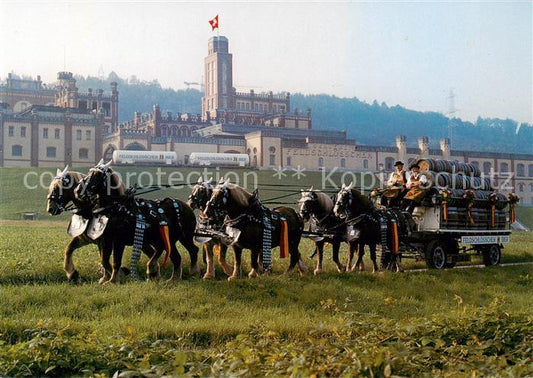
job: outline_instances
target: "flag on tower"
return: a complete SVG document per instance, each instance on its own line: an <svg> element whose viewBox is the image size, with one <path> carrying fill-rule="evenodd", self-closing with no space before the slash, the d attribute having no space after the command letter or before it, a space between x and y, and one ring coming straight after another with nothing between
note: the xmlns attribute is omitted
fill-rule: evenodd
<svg viewBox="0 0 533 378"><path fill-rule="evenodd" d="M209 20L209 24L211 25L212 29L212 31L219 28L218 19L218 14L211 20Z"/></svg>

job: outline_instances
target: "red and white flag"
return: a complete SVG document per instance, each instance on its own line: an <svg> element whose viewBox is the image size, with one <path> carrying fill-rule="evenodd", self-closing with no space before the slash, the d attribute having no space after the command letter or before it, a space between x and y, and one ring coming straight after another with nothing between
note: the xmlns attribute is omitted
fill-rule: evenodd
<svg viewBox="0 0 533 378"><path fill-rule="evenodd" d="M211 20L209 20L209 24L211 25L212 29L212 31L219 28L218 15L218 14Z"/></svg>

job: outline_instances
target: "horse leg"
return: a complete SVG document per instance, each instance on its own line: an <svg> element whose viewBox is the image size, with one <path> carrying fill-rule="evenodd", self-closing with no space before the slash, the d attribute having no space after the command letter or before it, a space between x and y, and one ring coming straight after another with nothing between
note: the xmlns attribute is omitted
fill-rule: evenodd
<svg viewBox="0 0 533 378"><path fill-rule="evenodd" d="M229 281L234 280L241 277L241 267L242 249L239 247L234 246L233 248L234 252L234 268L232 274L228 279Z"/></svg>
<svg viewBox="0 0 533 378"><path fill-rule="evenodd" d="M323 272L323 253L324 243L325 242L321 241L315 243L316 257L317 263L316 267L314 271L314 275L317 275Z"/></svg>
<svg viewBox="0 0 533 378"><path fill-rule="evenodd" d="M110 258L113 250L113 246L112 241L104 241L101 248L100 253L100 259L104 272L102 276L99 281L100 284L105 284L111 277L113 268L110 262Z"/></svg>
<svg viewBox="0 0 533 378"><path fill-rule="evenodd" d="M373 273L375 273L379 271L379 269L378 265L376 261L376 244L370 244L369 246L370 250L370 254L373 265Z"/></svg>
<svg viewBox="0 0 533 378"><path fill-rule="evenodd" d="M248 275L249 278L254 278L258 276L260 274L258 273L259 269L258 259L259 257L260 251L254 248L251 252L251 266L252 268Z"/></svg>
<svg viewBox="0 0 533 378"><path fill-rule="evenodd" d="M77 283L79 280L79 274L74 265L72 260L73 252L77 249L82 246L82 242L80 236L72 239L66 247L64 251L64 261L63 266L66 273L67 278L69 281Z"/></svg>
<svg viewBox="0 0 533 378"><path fill-rule="evenodd" d="M298 248L299 241L296 243L292 243L289 247L290 263L289 267L286 272L287 273L291 273L297 264L298 265L298 269L301 275L305 274L307 272L307 268L305 264L301 258L301 256L300 252Z"/></svg>
<svg viewBox="0 0 533 378"><path fill-rule="evenodd" d="M353 270L352 265L353 260L354 256L355 249L357 245L357 243L353 242L348 242L348 256L347 260L346 269L347 272L351 272Z"/></svg>
<svg viewBox="0 0 533 378"><path fill-rule="evenodd" d="M125 246L122 242L114 242L113 245L113 261L111 278L105 284L112 283L119 283L122 277L122 272L121 268L122 258Z"/></svg>
<svg viewBox="0 0 533 378"><path fill-rule="evenodd" d="M340 262L339 258L340 242L338 241L334 241L332 242L333 254L333 260L337 266L337 269L339 273L341 273L345 271L346 267Z"/></svg>
<svg viewBox="0 0 533 378"><path fill-rule="evenodd" d="M364 263L363 259L364 255L364 245L363 243L359 243L357 244L358 254L358 258L355 264L352 269L353 270L357 269L360 271L364 271Z"/></svg>
<svg viewBox="0 0 533 378"><path fill-rule="evenodd" d="M171 244L170 258L172 262L173 266L173 269L172 274L169 280L167 281L176 281L181 279L182 277L182 271L181 256L175 245L176 244ZM197 249L196 251L196 257L197 255ZM196 266L198 262L196 260ZM192 262L192 258L191 256L191 260Z"/></svg>
<svg viewBox="0 0 533 378"><path fill-rule="evenodd" d="M218 254L218 261L223 270L226 275L230 276L232 273L232 268L226 261L226 255L228 247L222 243L218 244L219 248L218 249L219 253Z"/></svg>
<svg viewBox="0 0 533 378"><path fill-rule="evenodd" d="M144 248L145 252L149 249L151 252L149 260L147 263L147 269L146 273L147 277L147 281L156 280L160 278L160 265L158 261L158 258L161 254L161 250L159 253L155 248L151 246L148 246Z"/></svg>
<svg viewBox="0 0 533 378"><path fill-rule="evenodd" d="M190 274L193 275L200 275L201 271L198 261L198 247L194 243L192 233L189 237L185 237L180 240L181 244L185 247L189 254L191 267ZM180 260L181 263L181 257ZM177 249L176 252L177 254Z"/></svg>
<svg viewBox="0 0 533 378"><path fill-rule="evenodd" d="M204 280L211 279L215 278L215 271L214 266L213 251L218 247L211 240L210 242L204 243L203 246L204 256L206 256L206 272L203 277Z"/></svg>

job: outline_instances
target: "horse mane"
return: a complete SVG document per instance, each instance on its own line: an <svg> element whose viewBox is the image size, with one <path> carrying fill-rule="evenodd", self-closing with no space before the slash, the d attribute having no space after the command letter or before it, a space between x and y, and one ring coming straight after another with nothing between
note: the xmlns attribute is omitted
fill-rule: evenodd
<svg viewBox="0 0 533 378"><path fill-rule="evenodd" d="M124 184L120 178L120 177L113 169L109 167L110 175L110 183L113 188L113 190L118 192L116 193L117 195L123 196L125 195L126 189Z"/></svg>
<svg viewBox="0 0 533 378"><path fill-rule="evenodd" d="M229 183L228 182L227 187L229 190L231 196L236 203L240 206L244 207L248 207L250 203L250 199L253 195L247 191L243 188L235 184Z"/></svg>
<svg viewBox="0 0 533 378"><path fill-rule="evenodd" d="M353 204L359 204L359 210L364 211L369 211L374 209L375 208L373 204L368 197L364 195L356 189L351 188L351 192L352 196L354 199Z"/></svg>
<svg viewBox="0 0 533 378"><path fill-rule="evenodd" d="M328 214L332 212L333 211L334 203L331 197L320 191L314 191L315 195L317 196L317 200L320 207L322 209Z"/></svg>

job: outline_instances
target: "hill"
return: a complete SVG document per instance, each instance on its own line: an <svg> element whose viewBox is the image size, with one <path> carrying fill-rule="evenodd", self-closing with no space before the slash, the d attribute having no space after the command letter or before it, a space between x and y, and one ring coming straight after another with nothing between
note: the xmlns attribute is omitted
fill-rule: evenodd
<svg viewBox="0 0 533 378"><path fill-rule="evenodd" d="M452 131L452 145L454 149L499 152L533 153L533 125L519 123L511 119L483 118L479 117L474 124L457 118L450 119L439 113L414 111L397 105L389 107L387 104L374 101L371 105L356 98L339 98L335 96L323 94L315 95L305 95L297 93L292 95L291 108L304 110L311 107L313 114L313 129L346 130L350 138L356 139L360 144L375 145L394 145L396 135L406 135L410 146L415 147L419 136L429 136L432 148L436 148L440 138L448 137L450 124ZM196 89L178 90L162 88L157 80L149 82L138 80L135 76L125 80L112 71L104 82L94 77L76 77L80 89L95 88L108 88L110 82L115 81L119 84L120 100L120 122L132 119L135 111L150 112L154 104L158 104L162 111L200 113L202 93Z"/></svg>

